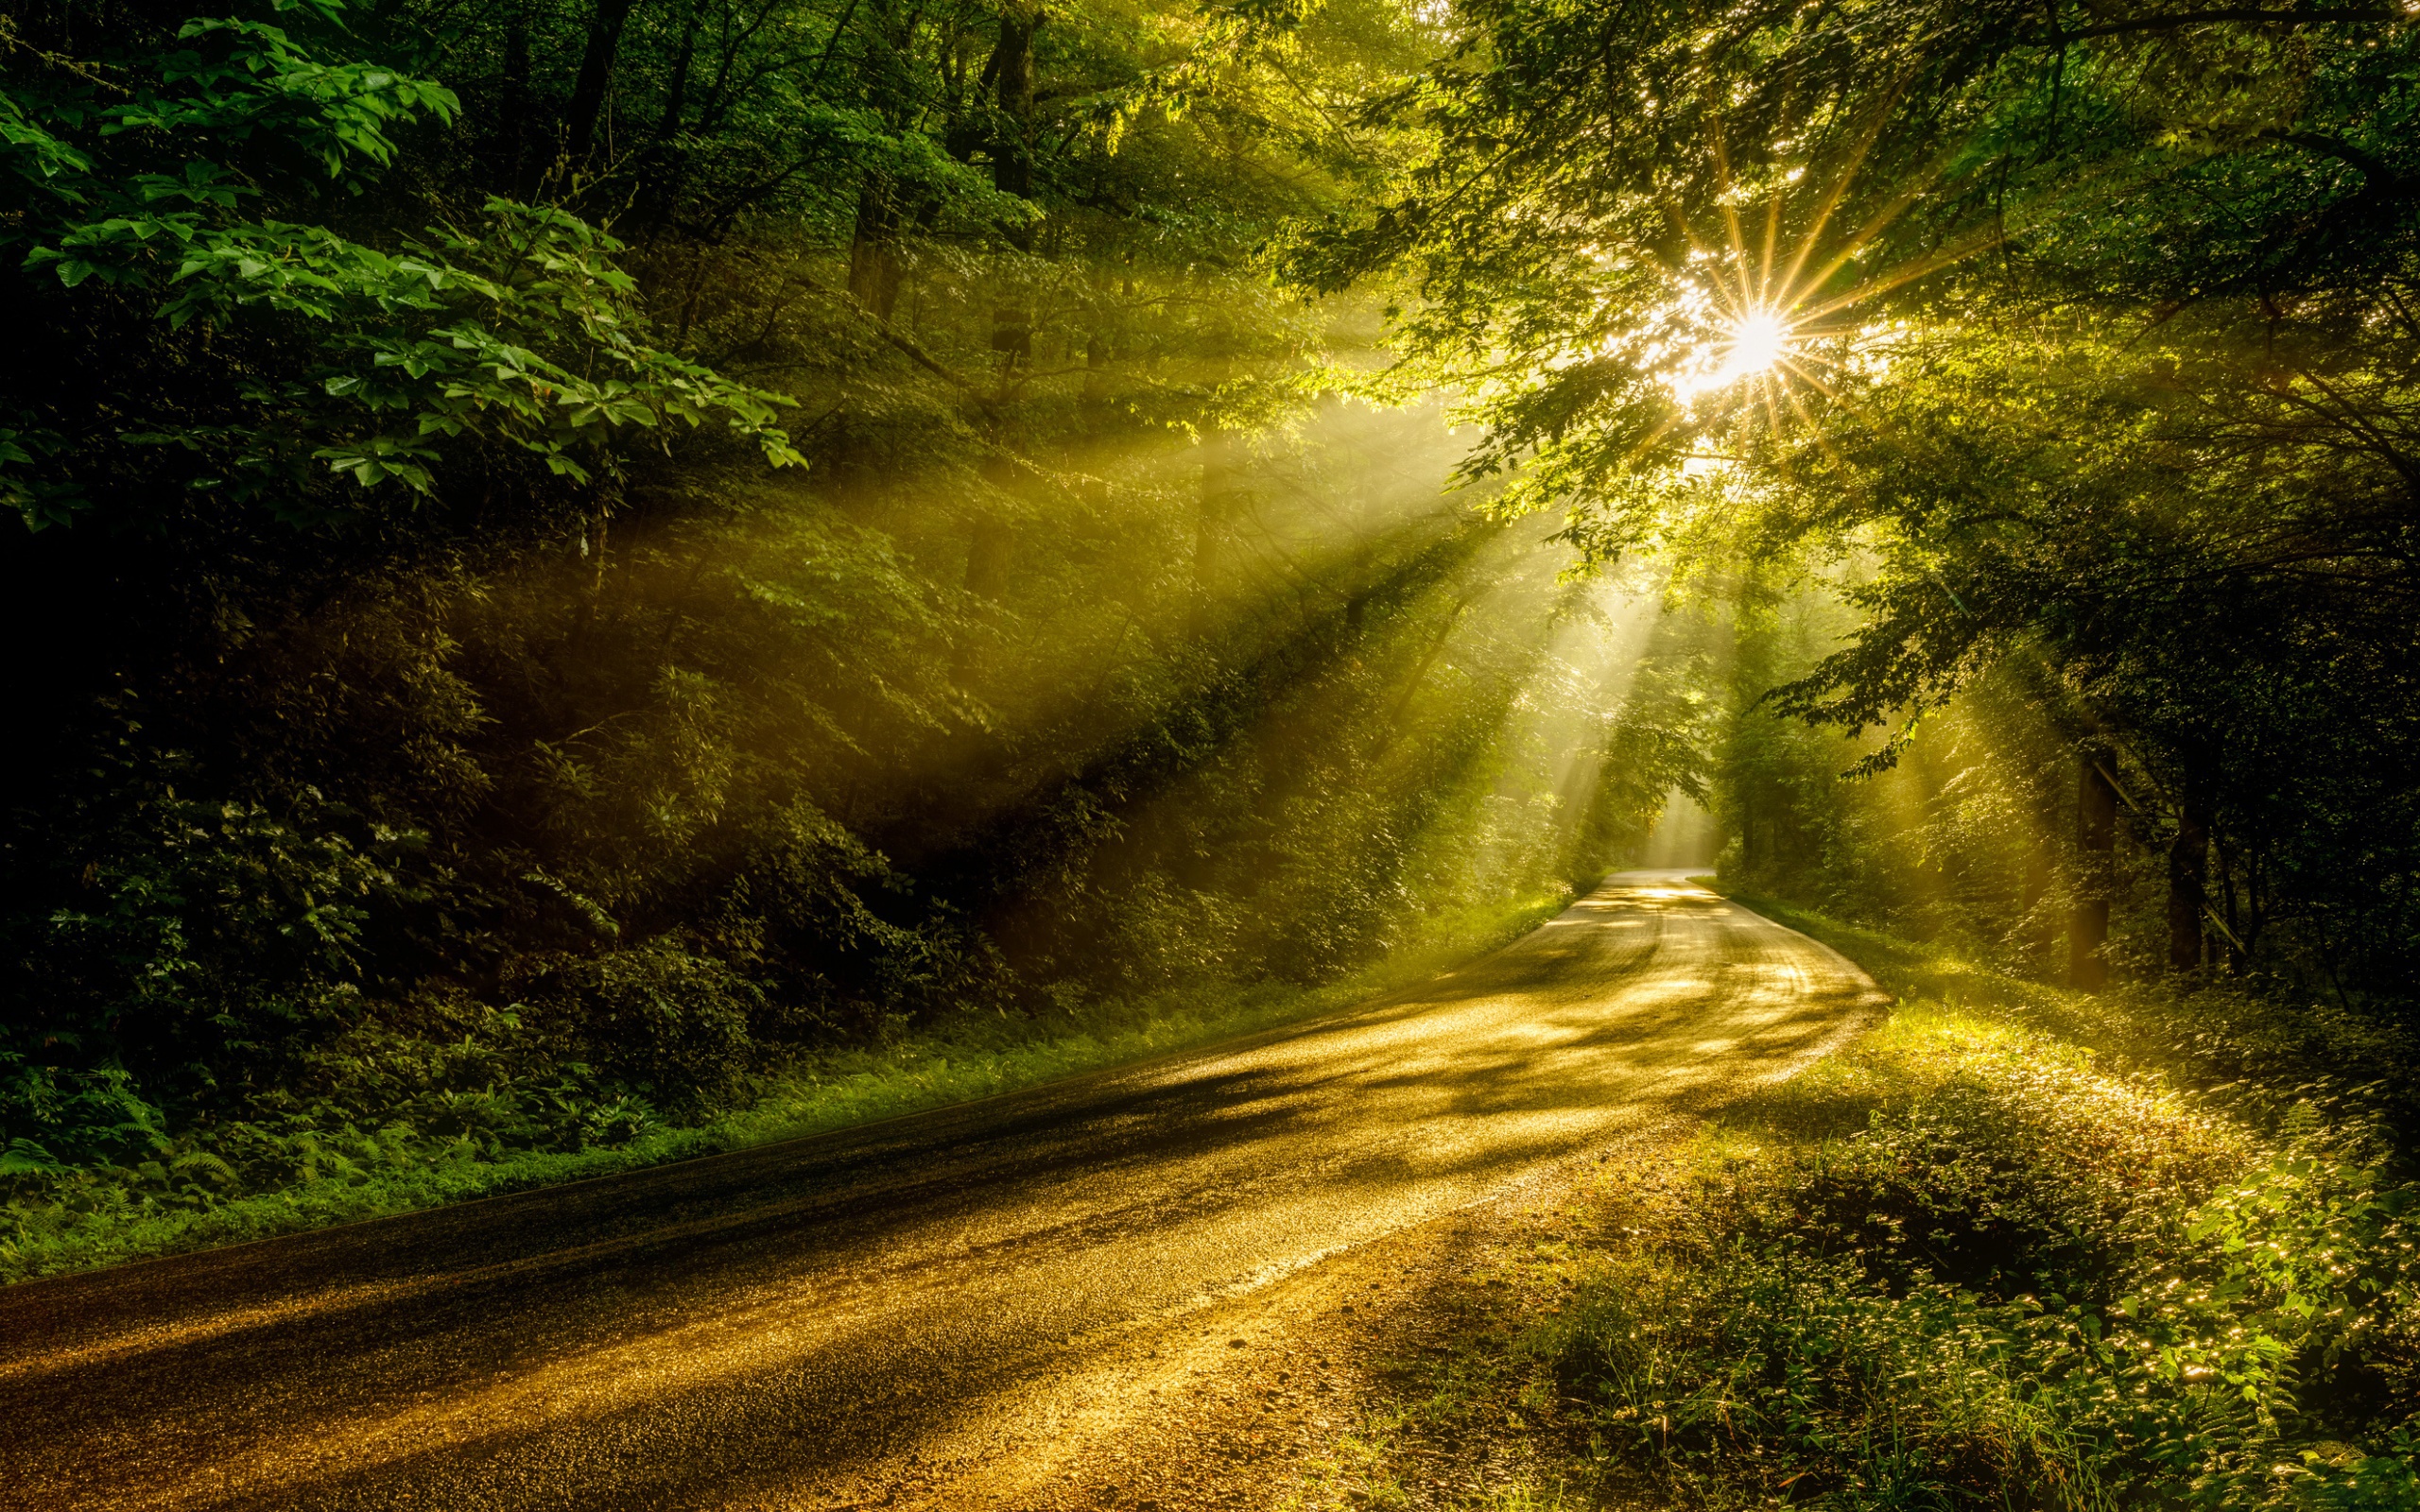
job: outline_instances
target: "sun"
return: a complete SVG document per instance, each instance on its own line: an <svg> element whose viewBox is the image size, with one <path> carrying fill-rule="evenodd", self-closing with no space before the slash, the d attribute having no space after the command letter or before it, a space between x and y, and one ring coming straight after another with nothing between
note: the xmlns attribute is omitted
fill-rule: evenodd
<svg viewBox="0 0 2420 1512"><path fill-rule="evenodd" d="M1798 356L1792 324L1783 312L1770 307L1754 307L1730 315L1704 307L1712 301L1702 296L1685 304L1702 312L1701 335L1675 369L1668 372L1665 381L1685 403L1736 385L1774 375Z"/></svg>
<svg viewBox="0 0 2420 1512"><path fill-rule="evenodd" d="M1897 323L1858 318L1858 308L1996 244L2001 228L1981 229L1892 266L1867 269L1858 261L1884 230L1914 201L1903 198L1853 232L1843 235L1832 221L1875 139L1871 136L1815 190L1800 183L1804 170L1794 169L1760 197L1734 183L1718 142L1713 162L1719 226L1672 203L1665 208L1685 249L1677 259L1651 249L1643 257L1663 276L1664 293L1634 305L1609 299L1608 314L1628 305L1629 322L1606 335L1602 352L1671 396L1671 406L1631 448L1633 461L1658 455L1675 430L1695 435L1688 455L1704 456L1714 430L1761 423L1775 435L1802 426L1825 446L1820 415L1827 405L1854 407L1858 379L1878 371ZM1788 201L1808 192L1815 197L1794 213ZM1635 266L1615 255L1610 266ZM1742 215L1761 203L1761 215Z"/></svg>
<svg viewBox="0 0 2420 1512"><path fill-rule="evenodd" d="M1789 332L1787 323L1777 313L1757 310L1731 321L1722 369L1727 382L1769 372L1782 361L1788 352Z"/></svg>
<svg viewBox="0 0 2420 1512"><path fill-rule="evenodd" d="M2006 230L1996 222L1891 266L1867 268L1860 261L1886 229L1916 201L1907 196L1845 235L1833 222L1878 134L1872 133L1818 185L1802 184L1806 167L1794 167L1761 195L1733 182L1719 142L1713 147L1714 216L1688 213L1677 202L1664 206L1685 248L1678 258L1649 249L1641 256L1663 279L1640 284L1640 302L1608 293L1606 311L1629 317L1602 337L1601 354L1647 384L1661 387L1671 401L1630 445L1621 466L1678 464L1686 476L1727 468L1738 434L1760 427L1775 439L1797 431L1829 453L1823 417L1834 408L1855 410L1863 382L1882 372L1906 322L1857 313L1885 295L1998 244ZM1638 265L1609 250L1606 265L1627 271Z"/></svg>

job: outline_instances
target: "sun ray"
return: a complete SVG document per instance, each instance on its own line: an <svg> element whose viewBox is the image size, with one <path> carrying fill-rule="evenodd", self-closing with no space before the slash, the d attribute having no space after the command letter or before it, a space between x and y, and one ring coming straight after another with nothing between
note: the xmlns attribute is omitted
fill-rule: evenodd
<svg viewBox="0 0 2420 1512"><path fill-rule="evenodd" d="M1723 139L1719 129L1711 135L1710 149L1716 170L1717 200L1723 216L1732 251L1732 268L1738 284L1741 310L1753 308L1756 301L1747 283L1747 251L1744 232L1734 198L1734 185Z"/></svg>
<svg viewBox="0 0 2420 1512"><path fill-rule="evenodd" d="M1876 151L1890 114L1888 101L1853 129L1853 140L1825 149L1835 170L1803 188L1814 205L1801 231L1791 206L1798 174L1785 173L1765 186L1758 235L1749 234L1755 207L1745 199L1720 131L1711 133L1701 191L1709 187L1721 230L1702 240L1706 204L1694 205L1701 225L1671 199L1662 209L1685 251L1677 260L1650 253L1674 291L1631 332L1632 346L1677 404L1628 449L1620 467L1638 466L1678 431L1686 440L1682 465L1718 454L1704 449L1730 429L1761 429L1780 441L1800 431L1837 461L1826 417L1861 415L1861 354L1895 331L1846 314L1995 245L2006 232L1987 227L1887 269L1860 271L1847 290L1828 292L1842 272L1942 181L1952 160L1945 154L1926 164L1912 185L1868 211L1849 235L1834 233L1862 171Z"/></svg>
<svg viewBox="0 0 2420 1512"><path fill-rule="evenodd" d="M1987 228L1875 277L1805 312L1806 320L1821 319L1964 260L1998 242L2001 234L1996 228Z"/></svg>
<svg viewBox="0 0 2420 1512"><path fill-rule="evenodd" d="M1811 340L1838 337L1845 334L1838 331L1810 331L1806 327L1793 323L1791 330L1793 340L1787 354L1793 361L1812 364L1820 367L1838 368L1845 366L1841 360L1824 354L1805 343Z"/></svg>
<svg viewBox="0 0 2420 1512"><path fill-rule="evenodd" d="M1789 402L1809 438L1826 458L1837 466L1845 466L1845 461L1829 436L1807 410L1801 396L1794 389L1788 391ZM1783 469L1785 476L1795 482L1794 475L1789 473L1786 463Z"/></svg>
<svg viewBox="0 0 2420 1512"><path fill-rule="evenodd" d="M1834 388L1816 374L1785 360L1782 366L1802 381L1821 393L1828 400L1840 403L1841 396Z"/></svg>
<svg viewBox="0 0 2420 1512"><path fill-rule="evenodd" d="M1782 197L1777 194L1768 197L1764 244L1758 272L1757 300L1770 305L1773 301L1772 268L1780 229Z"/></svg>
<svg viewBox="0 0 2420 1512"><path fill-rule="evenodd" d="M1806 280L1803 287L1809 293L1822 288L1836 272L1903 215L1920 198L1937 184L1952 155L1945 150L1924 172L1915 176L1909 186L1868 219L1855 233L1848 237L1816 275ZM1820 318L1820 313L1809 312L1808 318ZM1971 255L1972 248L1957 255ZM1824 309L1840 307L1837 301Z"/></svg>
<svg viewBox="0 0 2420 1512"><path fill-rule="evenodd" d="M1622 460L1625 467L1643 456L1661 439L1678 426L1683 417L1679 413L1668 414L1651 430L1626 453Z"/></svg>
<svg viewBox="0 0 2420 1512"><path fill-rule="evenodd" d="M1895 89L1868 114L1865 134L1844 163L1833 174L1827 191L1783 278L1784 288L1793 290L1800 287L1800 274L1819 244L1834 215L1876 146L1899 93ZM1806 286L1821 287L1820 278ZM1861 238L1852 238L1852 245L1861 245Z"/></svg>

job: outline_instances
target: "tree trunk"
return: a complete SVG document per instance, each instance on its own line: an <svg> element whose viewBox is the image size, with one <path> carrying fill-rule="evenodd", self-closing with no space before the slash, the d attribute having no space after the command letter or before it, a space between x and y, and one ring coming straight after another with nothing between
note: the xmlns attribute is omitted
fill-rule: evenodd
<svg viewBox="0 0 2420 1512"><path fill-rule="evenodd" d="M1040 14L1004 9L990 74L994 77L999 125L988 144L995 189L1026 198L1032 193L1032 117L1034 106L1033 42L1043 21ZM1021 290L1013 289L995 304L991 345L1001 355L1003 387L1013 373L1031 363L1032 318ZM1001 229L1005 237L1020 253L1032 251L1033 229L1029 222L1020 221Z"/></svg>
<svg viewBox="0 0 2420 1512"><path fill-rule="evenodd" d="M684 190L689 161L688 152L679 140L684 129L690 80L693 73L697 39L703 16L703 0L692 0L686 10L662 110L646 150L646 160L630 216L624 222L644 234L672 223Z"/></svg>
<svg viewBox="0 0 2420 1512"><path fill-rule="evenodd" d="M584 165L595 144L596 124L610 85L622 33L632 6L632 0L598 0L592 18L580 66L565 117L566 161L575 168Z"/></svg>
<svg viewBox="0 0 2420 1512"><path fill-rule="evenodd" d="M998 37L985 74L994 85L998 122L988 143L995 187L1007 193L1025 196L1031 190L1031 119L1034 106L1032 43L1043 18L1011 6L1001 12ZM975 521L965 584L968 592L982 600L995 599L1006 582L1012 532L994 515L981 512ZM1012 287L994 305L991 344L1002 356L998 397L1006 399L1018 370L1028 364L1031 345L1031 316ZM1012 492L1019 480L1006 458L996 455L985 468L1002 493ZM1021 251L1031 250L1031 234L1023 225L1004 229L1009 241ZM962 682L976 671L969 648L957 659L955 673ZM993 412L985 428L998 441L999 420Z"/></svg>
<svg viewBox="0 0 2420 1512"><path fill-rule="evenodd" d="M493 150L500 180L513 198L527 198L530 190L527 175L527 138L530 109L530 55L527 13L525 7L515 7L508 16Z"/></svg>
<svg viewBox="0 0 2420 1512"><path fill-rule="evenodd" d="M862 306L886 322L891 318L904 280L904 267L896 248L897 211L891 199L892 187L884 176L869 172L861 188L851 247L848 281L851 294Z"/></svg>
<svg viewBox="0 0 2420 1512"><path fill-rule="evenodd" d="M1031 118L1034 105L1032 46L1042 17L1011 7L1001 11L998 37L986 74L994 81L999 123L988 143L995 189L1023 197L1031 191ZM1031 316L1012 288L994 304L991 346L1001 354L1000 396L1006 398L1017 371L1028 364L1031 347ZM967 590L984 598L996 597L998 585L1004 583L1011 533L994 517L977 517L968 562ZM1031 232L1022 224L1005 229L1007 239L1021 251L1031 250ZM1015 482L1003 461L995 481L1005 493Z"/></svg>
<svg viewBox="0 0 2420 1512"><path fill-rule="evenodd" d="M2117 795L2102 770L2100 753L2088 749L2080 757L2077 839L2079 857L2078 894L2070 916L2068 982L2072 988L2095 992L2106 986L2106 964L2101 954L2107 940L2110 911L2108 893L2110 865L2114 851Z"/></svg>
<svg viewBox="0 0 2420 1512"><path fill-rule="evenodd" d="M2189 772L2186 778L2182 809L2169 856L2169 966L2173 972L2188 972L2201 967L2204 953L2204 917L2207 896L2207 863L2210 822L2207 799L2198 780Z"/></svg>
<svg viewBox="0 0 2420 1512"><path fill-rule="evenodd" d="M1012 8L1003 10L992 70L1001 124L989 144L995 189L1008 194L1029 198L1032 190L1032 147L1030 138L1034 101L1033 43L1043 22L1039 13L1027 14ZM1008 232L1011 241L1022 250L1031 250L1032 235L1029 224L1021 224Z"/></svg>
<svg viewBox="0 0 2420 1512"><path fill-rule="evenodd" d="M667 141L683 129L688 82L694 62L696 39L702 16L702 3L692 5L687 12L666 92L666 102L655 131L658 141Z"/></svg>

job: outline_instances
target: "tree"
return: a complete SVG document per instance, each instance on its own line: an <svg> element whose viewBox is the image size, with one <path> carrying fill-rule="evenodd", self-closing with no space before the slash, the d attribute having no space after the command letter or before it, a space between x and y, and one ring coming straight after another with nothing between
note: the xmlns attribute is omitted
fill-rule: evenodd
<svg viewBox="0 0 2420 1512"><path fill-rule="evenodd" d="M1487 436L1466 471L1513 475L1504 508L1567 507L1566 537L1600 561L1644 547L1808 566L1829 559L1864 620L1846 647L1772 693L1779 710L1850 729L1898 726L1860 770L1895 761L1922 718L2013 659L2047 666L2061 718L2114 747L2149 787L2140 824L2171 835L2177 941L2197 909L2193 833L2213 835L2221 878L2212 926L2247 942L2290 916L2303 945L2391 981L2412 948L2413 919L2355 921L2347 896L2404 898L2417 851L2399 774L2417 769L2411 637L2413 366L2412 27L2399 13L2148 10L2074 24L2012 7L1601 8L1522 0L1468 7L1464 47L1403 99L1431 146L1383 203L1305 234L1292 266L1318 287L1383 275L1402 290L1408 375L1461 385ZM2359 841L2339 826L2354 811L2392 817Z"/></svg>
<svg viewBox="0 0 2420 1512"><path fill-rule="evenodd" d="M189 490L254 501L293 522L340 515L383 495L428 495L447 442L522 450L579 484L616 472L610 437L618 428L725 421L761 440L771 461L798 459L772 421L777 400L648 344L631 280L612 263L619 245L562 211L490 198L475 232L440 226L379 249L329 224L340 198L369 194L398 154L394 133L424 120L451 121L459 105L444 86L335 52L343 8L335 0L302 16L303 33L237 17L128 26L106 52L70 57L39 34L9 36L33 60L0 95L9 158L10 302L25 314L7 406L17 418L0 451L0 494L37 528L93 507L136 514ZM94 347L95 332L157 358L137 364ZM164 366L177 375L170 393L152 375Z"/></svg>

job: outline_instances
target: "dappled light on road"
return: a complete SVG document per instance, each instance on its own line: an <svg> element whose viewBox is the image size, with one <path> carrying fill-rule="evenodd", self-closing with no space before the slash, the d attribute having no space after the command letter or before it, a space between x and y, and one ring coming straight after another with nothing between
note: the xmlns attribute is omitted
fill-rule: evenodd
<svg viewBox="0 0 2420 1512"><path fill-rule="evenodd" d="M0 1298L0 1432L18 1486L47 1507L818 1505L948 1444L977 1454L1000 1393L1080 1365L1081 1342L1172 1326L1193 1310L1457 1207L1650 1122L1713 1109L1804 1063L1850 1029L1876 994L1840 956L1668 873L1628 873L1506 951L1351 1013L1204 1052L835 1136L279 1243L19 1288Z"/></svg>

